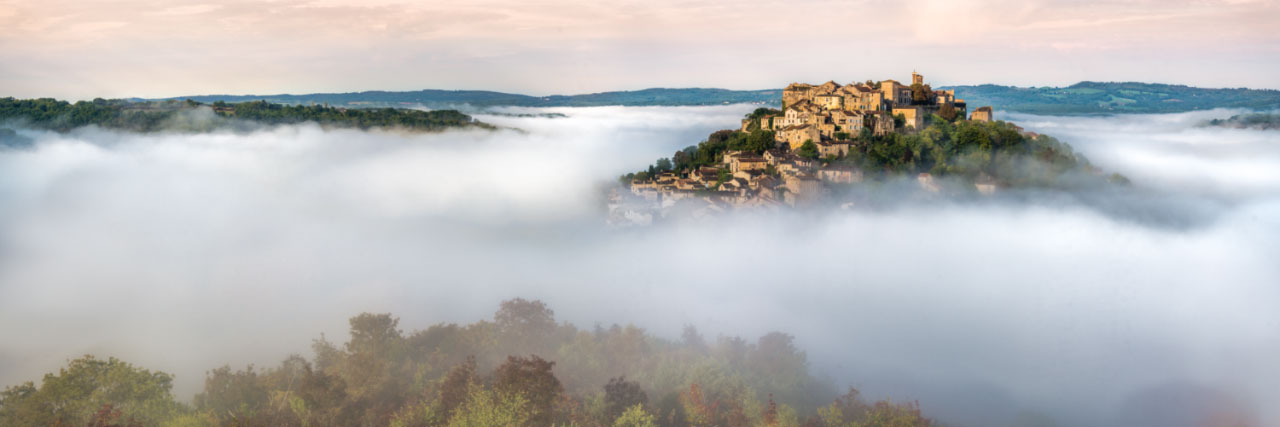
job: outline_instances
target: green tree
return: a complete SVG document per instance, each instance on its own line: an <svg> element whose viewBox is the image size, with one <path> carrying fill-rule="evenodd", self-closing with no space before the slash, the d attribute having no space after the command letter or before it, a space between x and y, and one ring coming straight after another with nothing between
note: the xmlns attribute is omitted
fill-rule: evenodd
<svg viewBox="0 0 1280 427"><path fill-rule="evenodd" d="M654 416L645 411L642 404L637 404L627 408L624 412L613 421L613 427L657 427Z"/></svg>
<svg viewBox="0 0 1280 427"><path fill-rule="evenodd" d="M668 172L673 170L673 165L671 160L667 158L659 158L655 164L655 168L660 172Z"/></svg>
<svg viewBox="0 0 1280 427"><path fill-rule="evenodd" d="M102 360L89 355L71 361L56 374L46 374L39 388L30 382L0 391L0 425L9 426L85 425L96 419L148 425L157 425L170 418L184 413L189 410L174 400L171 391L173 377L167 373L150 371L113 358Z"/></svg>
<svg viewBox="0 0 1280 427"><path fill-rule="evenodd" d="M469 388L468 398L456 411L446 424L450 427L491 427L534 426L551 425L548 423L538 423L531 412L530 402L523 395L488 390L478 384L472 383Z"/></svg>
<svg viewBox="0 0 1280 427"><path fill-rule="evenodd" d="M797 151L797 155L804 158L811 159L816 159L819 157L819 153L817 145L811 140L806 140L800 147Z"/></svg>

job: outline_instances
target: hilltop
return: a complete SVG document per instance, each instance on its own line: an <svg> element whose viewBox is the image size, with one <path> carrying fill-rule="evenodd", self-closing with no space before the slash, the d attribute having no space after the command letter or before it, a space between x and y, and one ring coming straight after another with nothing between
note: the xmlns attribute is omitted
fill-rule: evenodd
<svg viewBox="0 0 1280 427"><path fill-rule="evenodd" d="M1071 147L1048 136L1027 131L1011 123L997 120L990 105L969 109L970 102L953 89L935 90L914 72L909 85L892 80L857 82L844 85L831 81L820 85L793 83L782 90L781 109L760 108L743 118L740 128L717 131L698 144L675 152L671 158L662 158L640 171L618 177L627 192L614 192L610 205L610 222L617 224L647 224L683 206L697 218L732 209L772 209L830 202L845 204L867 199L869 184L911 179L919 185L915 193L925 195L990 195L1007 188L1069 188L1128 182L1120 175L1105 177Z"/></svg>
<svg viewBox="0 0 1280 427"><path fill-rule="evenodd" d="M939 88L963 92L973 104L989 105L1000 111L1046 114L1094 114L1179 112L1216 108L1242 108L1263 109L1280 108L1280 91L1259 89L1217 89L1161 84L1129 82L1082 82L1066 87L1020 87L989 84L946 86ZM362 92L258 95L203 95L168 98L177 100L188 99L209 103L217 101L238 102L259 100L287 104L327 104L354 108L420 106L431 108L482 108L507 106L530 107L650 106L690 106L753 103L779 107L781 91L776 89L754 90L737 90L706 88L652 88L633 91L616 91L586 94L537 96L478 90L369 91Z"/></svg>

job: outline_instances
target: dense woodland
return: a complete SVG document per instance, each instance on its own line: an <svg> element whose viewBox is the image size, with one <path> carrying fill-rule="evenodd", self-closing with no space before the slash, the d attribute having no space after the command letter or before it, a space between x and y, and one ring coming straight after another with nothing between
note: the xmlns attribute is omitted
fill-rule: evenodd
<svg viewBox="0 0 1280 427"><path fill-rule="evenodd" d="M417 331L402 332L395 316L365 313L350 319L350 339L340 345L322 337L312 342L313 357L291 356L271 368L221 366L208 372L203 389L190 404L178 401L171 392L174 376L141 368L117 359L86 356L43 378L39 385L31 382L6 388L0 395L0 425L9 426L512 426L713 426L921 427L933 425L916 403L866 402L854 388L842 393L810 375L805 353L794 346L792 336L777 331L750 341L737 337L707 338L688 326L679 340L662 339L632 325L583 329L556 321L553 311L541 302L516 299L503 302L491 320L464 325L439 324Z"/></svg>
<svg viewBox="0 0 1280 427"><path fill-rule="evenodd" d="M864 171L872 181L923 173L972 181L982 178L989 178L1009 187L1070 188L1085 185L1096 185L1107 181L1123 183L1128 179L1116 174L1101 178L1087 160L1066 144L1046 135L1027 136L1011 123L970 121L954 114L948 119L936 113L928 118L926 127L918 131L908 131L898 122L898 131L875 137L868 129L858 135L837 134L856 143L846 156L819 159L816 145L810 142L801 146L796 154L831 164L852 166ZM758 123L752 123L747 131L723 130L712 133L706 140L678 151L670 158L661 158L644 170L620 176L620 182L648 179L658 173L670 171L680 172L703 166L720 166L723 153L731 150L761 153L774 147L774 132L761 129ZM781 114L778 110L760 108L747 115L747 119L758 120L762 117Z"/></svg>
<svg viewBox="0 0 1280 427"><path fill-rule="evenodd" d="M223 128L241 128L253 124L292 124L306 122L315 122L325 126L367 129L377 127L406 129L418 131L433 131L457 127L493 128L491 125L475 121L469 116L454 110L425 111L404 109L351 109L330 107L322 105L300 105L288 106L258 101L230 104L219 102L210 105L191 100L179 101L175 100L139 102L98 99L73 103L48 98L36 99L0 98L0 122L9 122L18 125L62 132L81 127L94 125L105 128L137 132L151 132L167 130L184 131L204 131Z"/></svg>

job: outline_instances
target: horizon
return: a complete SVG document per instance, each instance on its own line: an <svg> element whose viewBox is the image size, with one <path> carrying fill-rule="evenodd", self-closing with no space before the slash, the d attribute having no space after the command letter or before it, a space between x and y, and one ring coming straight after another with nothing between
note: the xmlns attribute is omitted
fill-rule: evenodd
<svg viewBox="0 0 1280 427"><path fill-rule="evenodd" d="M228 93L222 92L200 93L153 97L127 96L107 99L142 100L163 100L196 97L228 96L237 97L268 96L297 96L335 94L353 94L377 92L402 93L431 91L454 92L488 92L533 97L568 96L578 96L611 93L637 92L651 90L719 90L741 92L752 92L776 90L782 90L786 85L773 88L738 89L720 87L645 87L638 89L607 90L595 92L534 94L525 92L510 92L479 88L461 89L427 88L398 90L380 89L366 89L341 92L335 91L256 93ZM1177 83L1129 81L1082 80L1074 83L1062 85L1016 85L996 83L955 84L937 85L938 89L960 87L997 86L1032 89L1041 88L1067 88L1082 84L1133 84L1156 85L1212 90L1239 90L1280 91L1280 88L1242 87L1220 86L1222 87L1199 86ZM91 100L95 98L53 98L71 102ZM27 99L50 98L46 96L35 96ZM833 81L842 82L838 80L827 79L820 82ZM9 95L0 95L5 97L22 98ZM861 80L850 80L850 83L857 83ZM814 82L795 82L787 83L818 83Z"/></svg>

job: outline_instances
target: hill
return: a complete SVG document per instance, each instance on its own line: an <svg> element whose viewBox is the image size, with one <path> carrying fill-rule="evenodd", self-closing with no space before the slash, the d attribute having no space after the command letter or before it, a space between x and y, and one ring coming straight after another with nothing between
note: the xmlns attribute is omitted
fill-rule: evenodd
<svg viewBox="0 0 1280 427"><path fill-rule="evenodd" d="M417 131L433 131L459 127L494 128L455 110L424 111L408 109L356 109L311 105L285 105L260 101L236 103L216 102L210 105L191 100L139 101L98 99L73 103L48 98L36 99L0 98L0 122L10 122L22 126L63 132L80 127L94 125L105 128L139 132L150 132L163 130L196 132L220 129L248 129L264 124L289 124L307 122L316 122L324 126L366 129L377 127L407 129Z"/></svg>
<svg viewBox="0 0 1280 427"><path fill-rule="evenodd" d="M989 105L1003 111L1044 114L1168 113L1217 108L1240 108L1265 109L1280 108L1280 91L1259 89L1214 89L1174 85L1128 82L1082 82L1066 87L1021 87L996 85L952 86L942 89L955 89L958 97L965 99L971 107ZM573 95L534 96L490 91L467 90L373 91L364 92L260 95L205 95L169 98L174 100L187 99L203 102L240 102L258 100L287 104L327 104L350 107L376 107L421 106L429 108L483 108L505 106L534 107L651 106L687 106L750 103L778 106L781 90L737 90L702 88L655 88L633 91L619 91Z"/></svg>
<svg viewBox="0 0 1280 427"><path fill-rule="evenodd" d="M1082 82L1066 87L1019 87L994 85L956 86L945 88L955 90L958 97L965 99L970 106L990 105L999 110L1035 114L1105 114L1128 113L1171 113L1218 108L1272 109L1280 106L1280 91L1240 88L1213 89L1174 85L1130 82Z"/></svg>
<svg viewBox="0 0 1280 427"><path fill-rule="evenodd" d="M275 103L296 104L325 103L350 107L423 106L430 108L453 108L463 106L478 108L505 106L536 107L583 107L620 105L625 106L683 106L743 103L774 103L780 94L779 90L767 90L743 91L720 89L688 88L673 89L661 88L652 88L635 91L620 91L573 95L534 96L479 90L427 90L398 92L386 91L371 91L348 93L335 93L256 95L205 95L171 98L210 102L220 101L235 102L262 100Z"/></svg>

